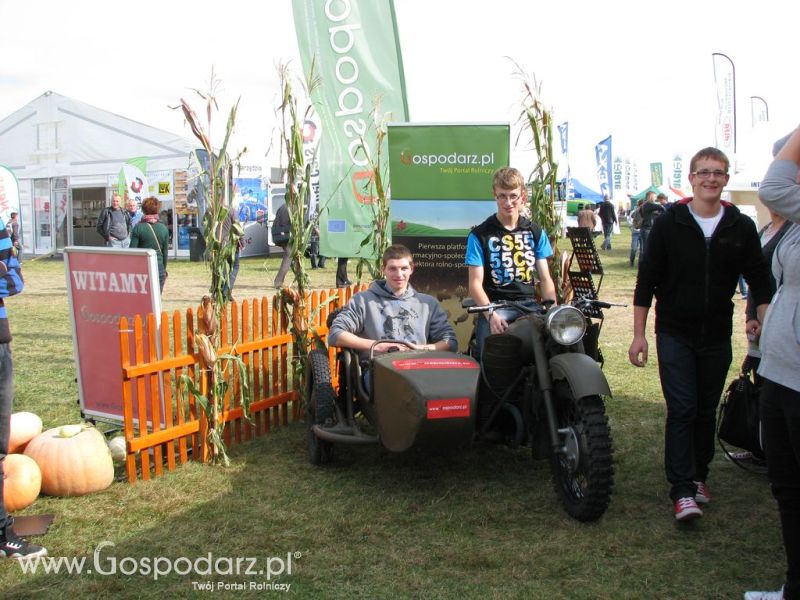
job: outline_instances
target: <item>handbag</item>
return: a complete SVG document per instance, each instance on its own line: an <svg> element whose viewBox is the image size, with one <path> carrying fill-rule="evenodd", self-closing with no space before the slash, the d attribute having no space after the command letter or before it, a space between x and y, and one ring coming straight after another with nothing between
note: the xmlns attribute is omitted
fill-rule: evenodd
<svg viewBox="0 0 800 600"><path fill-rule="evenodd" d="M743 363L739 376L729 384L720 407L717 422L717 438L721 448L729 458L741 466L726 448L726 444L746 450L758 456L763 456L762 429L759 407L760 386L755 383L752 376L752 367L747 356Z"/></svg>

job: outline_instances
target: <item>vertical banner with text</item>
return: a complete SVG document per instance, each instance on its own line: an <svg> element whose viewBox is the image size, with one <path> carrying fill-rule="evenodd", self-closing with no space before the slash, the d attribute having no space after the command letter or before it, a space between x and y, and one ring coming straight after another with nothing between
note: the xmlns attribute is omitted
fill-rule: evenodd
<svg viewBox="0 0 800 600"><path fill-rule="evenodd" d="M418 125L397 123L388 126L391 202L392 242L408 246L416 259L412 284L416 289L439 298L450 315L462 314L459 300L467 295L467 269L464 264L467 237L471 229L496 211L492 188L492 178L495 170L509 164L510 148L510 128L508 124L432 124ZM471 323L456 329L461 347L468 340Z"/></svg>
<svg viewBox="0 0 800 600"><path fill-rule="evenodd" d="M597 144L595 148L598 179L601 193L604 196L612 197L611 183L612 165L612 148L611 135Z"/></svg>
<svg viewBox="0 0 800 600"><path fill-rule="evenodd" d="M314 93L313 100L321 121L323 133L320 144L320 245L322 255L345 257L367 256L372 247L360 245L374 227L373 199L367 191L372 175L363 144L371 156L376 153L372 114L377 99L381 116L390 113L392 121L407 121L408 117L403 70L393 0L343 0L336 2L321 0L293 0L293 9L299 48L304 69L307 75L314 63L323 82Z"/></svg>
<svg viewBox="0 0 800 600"><path fill-rule="evenodd" d="M651 185L654 186L659 187L663 185L663 166L661 162L657 163L650 163L651 181Z"/></svg>
<svg viewBox="0 0 800 600"><path fill-rule="evenodd" d="M733 62L729 57L721 53L713 53L712 57L718 109L716 128L716 146L724 152L733 163L736 150L736 115L735 92L735 70Z"/></svg>

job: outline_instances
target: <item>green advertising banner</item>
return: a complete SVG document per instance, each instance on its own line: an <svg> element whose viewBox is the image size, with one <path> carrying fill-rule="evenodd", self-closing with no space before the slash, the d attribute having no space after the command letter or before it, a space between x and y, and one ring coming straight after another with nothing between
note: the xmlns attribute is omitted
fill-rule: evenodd
<svg viewBox="0 0 800 600"><path fill-rule="evenodd" d="M406 245L414 256L416 267L411 281L415 289L437 297L450 316L457 333L460 347L466 346L473 324L460 306L460 300L467 295L468 272L464 262L467 237L471 229L496 211L492 188L493 173L499 168L510 164L510 126L506 124L388 124L388 137L391 195L392 242Z"/></svg>
<svg viewBox="0 0 800 600"><path fill-rule="evenodd" d="M314 60L322 83L314 93L313 102L321 120L322 131L319 155L320 246L322 255L345 257L369 256L370 246L361 247L361 242L374 227L372 199L368 190L371 177L368 161L361 148L362 140L371 154L375 154L375 135L370 126L376 98L380 101L380 114L389 114L392 121L406 121L408 117L402 64L393 3L389 0L293 0L293 10L299 48L304 69L307 75Z"/></svg>

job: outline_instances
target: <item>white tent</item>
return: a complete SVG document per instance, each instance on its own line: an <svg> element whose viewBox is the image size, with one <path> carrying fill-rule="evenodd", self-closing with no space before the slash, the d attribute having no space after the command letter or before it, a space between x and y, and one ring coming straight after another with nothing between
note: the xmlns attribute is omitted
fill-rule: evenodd
<svg viewBox="0 0 800 600"><path fill-rule="evenodd" d="M162 199L162 208L168 209L172 222L167 226L186 229L189 219L179 220L180 207L175 205L185 183L185 173L189 166L189 155L196 145L190 140L49 91L0 121L0 164L10 168L20 183L20 208L24 249L26 253L45 254L73 244L95 243L100 236L87 234L92 226L89 212L106 203L115 187L121 166L132 157L147 157L147 172L156 173L150 193ZM82 230L87 230L86 242L82 241ZM181 122L176 113L176 124Z"/></svg>

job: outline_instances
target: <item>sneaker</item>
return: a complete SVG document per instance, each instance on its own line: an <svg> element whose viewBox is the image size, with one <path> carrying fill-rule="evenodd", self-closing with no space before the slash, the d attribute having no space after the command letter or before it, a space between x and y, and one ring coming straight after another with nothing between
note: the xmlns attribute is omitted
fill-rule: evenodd
<svg viewBox="0 0 800 600"><path fill-rule="evenodd" d="M13 529L13 523L8 523L0 535L0 557L9 558L13 558L19 560L25 560L40 556L46 556L47 552L46 548L30 543L25 539L16 535Z"/></svg>
<svg viewBox="0 0 800 600"><path fill-rule="evenodd" d="M780 590L772 592L762 591L749 591L744 594L744 600L783 600L783 588Z"/></svg>
<svg viewBox="0 0 800 600"><path fill-rule="evenodd" d="M682 522L691 520L702 517L703 514L694 498L690 497L684 497L678 499L675 503L675 519Z"/></svg>
<svg viewBox="0 0 800 600"><path fill-rule="evenodd" d="M696 493L694 498L697 504L707 504L711 502L711 497L709 489L707 485L703 482L695 481L696 489Z"/></svg>

